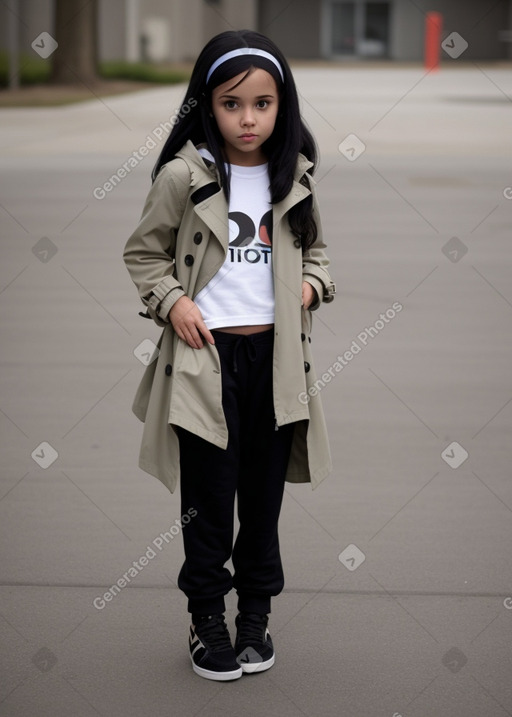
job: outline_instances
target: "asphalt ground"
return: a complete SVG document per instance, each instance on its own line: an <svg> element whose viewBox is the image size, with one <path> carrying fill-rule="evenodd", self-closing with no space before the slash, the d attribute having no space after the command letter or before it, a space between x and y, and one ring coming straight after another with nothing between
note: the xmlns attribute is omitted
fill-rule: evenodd
<svg viewBox="0 0 512 717"><path fill-rule="evenodd" d="M322 160L317 175L324 230L338 291L336 301L316 313L313 340L317 373L330 375L321 392L329 430L334 473L314 492L308 485L288 485L280 525L286 580L285 591L274 600L270 626L276 649L276 664L270 671L225 684L203 680L192 672L188 656L186 600L174 583L184 554L175 521L180 518L179 499L136 466L142 427L130 409L144 366L134 353L144 340L157 341L161 329L138 316L141 305L121 258L124 244L138 220L164 133L162 126L178 108L186 87L160 88L60 108L0 110L2 258L0 276L2 319L0 416L2 455L0 492L1 578L0 640L2 656L0 714L8 716L252 715L330 717L499 717L512 714L512 586L511 381L512 75L507 67L452 64L430 74L421 68L297 68L295 72L305 117L318 139ZM134 166L111 191L104 185L131 157ZM136 563L130 582L111 599L102 597ZM228 623L233 628L236 600L229 595Z"/></svg>

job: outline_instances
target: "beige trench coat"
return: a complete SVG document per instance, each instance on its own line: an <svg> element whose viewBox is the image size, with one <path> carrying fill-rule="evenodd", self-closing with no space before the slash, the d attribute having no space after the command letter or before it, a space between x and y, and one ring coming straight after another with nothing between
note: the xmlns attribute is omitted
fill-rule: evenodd
<svg viewBox="0 0 512 717"><path fill-rule="evenodd" d="M127 241L123 258L148 314L163 330L158 342L159 356L146 367L131 408L144 425L139 460L140 469L158 478L173 493L179 478L179 444L173 426L181 426L223 449L227 447L228 433L222 406L222 391L219 356L215 347L207 343L200 349L193 349L177 337L167 316L176 299L185 294L193 299L221 267L227 254L229 237L226 198L219 187L216 167L204 161L190 140L173 160L162 167L148 195L139 225ZM311 312L301 307L302 281L307 280L316 289L319 299L313 309L334 298L335 287L328 273L312 177L306 175L309 188L298 182L312 165L300 154L291 193L281 202L273 205L272 259L275 295L275 337L273 363L274 405L277 427L293 422L296 426L286 480L292 482L311 482L313 489L329 474L331 465L327 433L319 395L305 398L307 390L316 380L310 346ZM287 222L286 211L313 191L319 235L315 243L304 255Z"/></svg>

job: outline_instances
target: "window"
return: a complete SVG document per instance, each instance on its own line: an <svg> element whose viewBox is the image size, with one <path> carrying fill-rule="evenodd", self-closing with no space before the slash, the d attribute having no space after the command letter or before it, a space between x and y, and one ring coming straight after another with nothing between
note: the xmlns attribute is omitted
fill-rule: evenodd
<svg viewBox="0 0 512 717"><path fill-rule="evenodd" d="M329 34L327 52L328 56L361 57L389 57L389 46L390 2L385 0L370 2L363 0L330 0L327 14L328 18Z"/></svg>

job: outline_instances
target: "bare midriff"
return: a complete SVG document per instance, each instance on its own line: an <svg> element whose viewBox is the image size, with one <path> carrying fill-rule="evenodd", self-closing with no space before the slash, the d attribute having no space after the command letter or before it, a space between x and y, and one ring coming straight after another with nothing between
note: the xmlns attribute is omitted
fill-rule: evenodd
<svg viewBox="0 0 512 717"><path fill-rule="evenodd" d="M237 334L247 335L264 332L273 328L273 324L268 324L264 325L254 325L244 326L222 327L214 330L228 333Z"/></svg>

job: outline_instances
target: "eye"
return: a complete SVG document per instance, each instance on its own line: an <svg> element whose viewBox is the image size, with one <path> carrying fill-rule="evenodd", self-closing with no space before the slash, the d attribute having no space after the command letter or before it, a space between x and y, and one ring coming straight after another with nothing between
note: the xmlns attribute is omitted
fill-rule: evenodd
<svg viewBox="0 0 512 717"><path fill-rule="evenodd" d="M268 104L270 104L268 100L261 100L256 104L257 108L262 109L264 109L270 105Z"/></svg>
<svg viewBox="0 0 512 717"><path fill-rule="evenodd" d="M229 110L235 109L236 105L236 102L233 100L228 100L224 102L224 107Z"/></svg>

